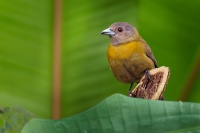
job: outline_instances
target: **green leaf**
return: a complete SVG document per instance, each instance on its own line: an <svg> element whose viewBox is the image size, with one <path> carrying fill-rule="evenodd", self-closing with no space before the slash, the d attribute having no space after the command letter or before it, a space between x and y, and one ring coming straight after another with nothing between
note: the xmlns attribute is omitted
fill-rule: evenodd
<svg viewBox="0 0 200 133"><path fill-rule="evenodd" d="M50 117L50 105L51 101L49 100L51 97L51 66L52 62L51 58L52 54L52 38L53 30L52 32L53 8L53 1L45 0L39 2L37 1L15 0L11 0L9 1L1 1L0 4L0 38L1 42L0 47L0 90L0 105L6 107L16 105L20 105L40 116L46 117Z"/></svg>
<svg viewBox="0 0 200 133"><path fill-rule="evenodd" d="M25 125L21 133L36 133L40 132L45 133L57 133L55 132L64 133L100 133L108 133L115 132L122 133L143 132L154 133L167 132L200 131L200 104L194 103L173 102L163 101L158 101L139 99L131 98L120 94L116 94L111 96L97 105L81 113L71 117L65 119L57 120L33 119Z"/></svg>

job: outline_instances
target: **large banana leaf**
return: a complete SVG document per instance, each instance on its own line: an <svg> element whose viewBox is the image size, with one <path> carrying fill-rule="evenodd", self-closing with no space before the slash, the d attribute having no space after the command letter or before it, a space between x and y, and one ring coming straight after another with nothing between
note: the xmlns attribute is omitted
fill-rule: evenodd
<svg viewBox="0 0 200 133"><path fill-rule="evenodd" d="M198 16L200 12L199 8L200 2L196 0L192 0L189 2L177 0L161 1L157 0L153 1L144 0L126 1L103 0L99 1L85 0L86 1L77 0L73 1L63 1L61 10L62 14L61 26L62 30L61 43L62 54L61 52L62 61L61 65L62 69L61 90L62 94L61 101L61 116L63 117L78 113L94 105L111 94L118 93L126 94L129 86L119 83L114 77L109 69L106 57L106 51L109 43L109 39L100 35L101 31L106 28L112 23L118 21L126 21L137 27L141 35L148 43L152 49L159 65L169 66L171 70L171 76L165 94L166 100L178 100L181 96L183 92L183 88L186 86L194 66L199 58L198 52L200 51L198 35L200 31L199 25L200 19ZM45 0L41 1L27 0L9 0L0 2L0 106L5 106L20 105L24 107L40 117L50 118L51 113L52 89L53 43L54 1ZM196 78L192 78L193 83L189 84L191 89L185 97L185 100L199 102L200 98L198 95L200 84L198 75L199 71L196 71Z"/></svg>
<svg viewBox="0 0 200 133"><path fill-rule="evenodd" d="M116 95L111 96L97 105L93 107L88 110L74 116L60 120L55 121L51 120L37 119L33 119L23 128L22 133L146 133L177 132L200 132L200 112L199 108L200 104L188 103L177 102L155 101L140 99L131 98L123 95L116 94Z"/></svg>
<svg viewBox="0 0 200 133"><path fill-rule="evenodd" d="M52 66L52 47L53 45L52 40L53 14L53 1L46 0L40 1L12 0L7 1L0 1L0 74L0 106L6 106L19 105L23 106L35 114L42 117L50 117L51 96Z"/></svg>

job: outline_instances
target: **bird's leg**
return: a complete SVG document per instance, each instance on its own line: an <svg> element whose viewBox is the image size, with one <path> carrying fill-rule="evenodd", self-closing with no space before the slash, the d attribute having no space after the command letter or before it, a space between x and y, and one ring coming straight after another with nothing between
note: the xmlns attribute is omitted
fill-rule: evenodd
<svg viewBox="0 0 200 133"><path fill-rule="evenodd" d="M131 96L132 94L132 89L134 82L132 82L128 91L128 96Z"/></svg>

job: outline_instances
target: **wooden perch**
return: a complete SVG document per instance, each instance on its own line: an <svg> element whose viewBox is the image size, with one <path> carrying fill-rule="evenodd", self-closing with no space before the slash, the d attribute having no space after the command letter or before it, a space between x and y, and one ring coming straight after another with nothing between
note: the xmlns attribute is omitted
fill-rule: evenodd
<svg viewBox="0 0 200 133"><path fill-rule="evenodd" d="M157 100L161 100L165 97L163 97L163 93L164 93L167 82L170 75L170 71L168 67L163 66L161 67L150 70L149 71L150 79L145 75L142 77L140 81L129 96L132 97L147 99Z"/></svg>

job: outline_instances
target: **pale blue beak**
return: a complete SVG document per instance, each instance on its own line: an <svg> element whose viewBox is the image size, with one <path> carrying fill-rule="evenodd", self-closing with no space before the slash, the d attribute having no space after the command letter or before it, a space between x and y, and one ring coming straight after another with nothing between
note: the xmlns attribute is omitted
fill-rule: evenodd
<svg viewBox="0 0 200 133"><path fill-rule="evenodd" d="M115 32L113 31L109 28L104 30L101 32L101 34L106 35L114 36L115 34Z"/></svg>

